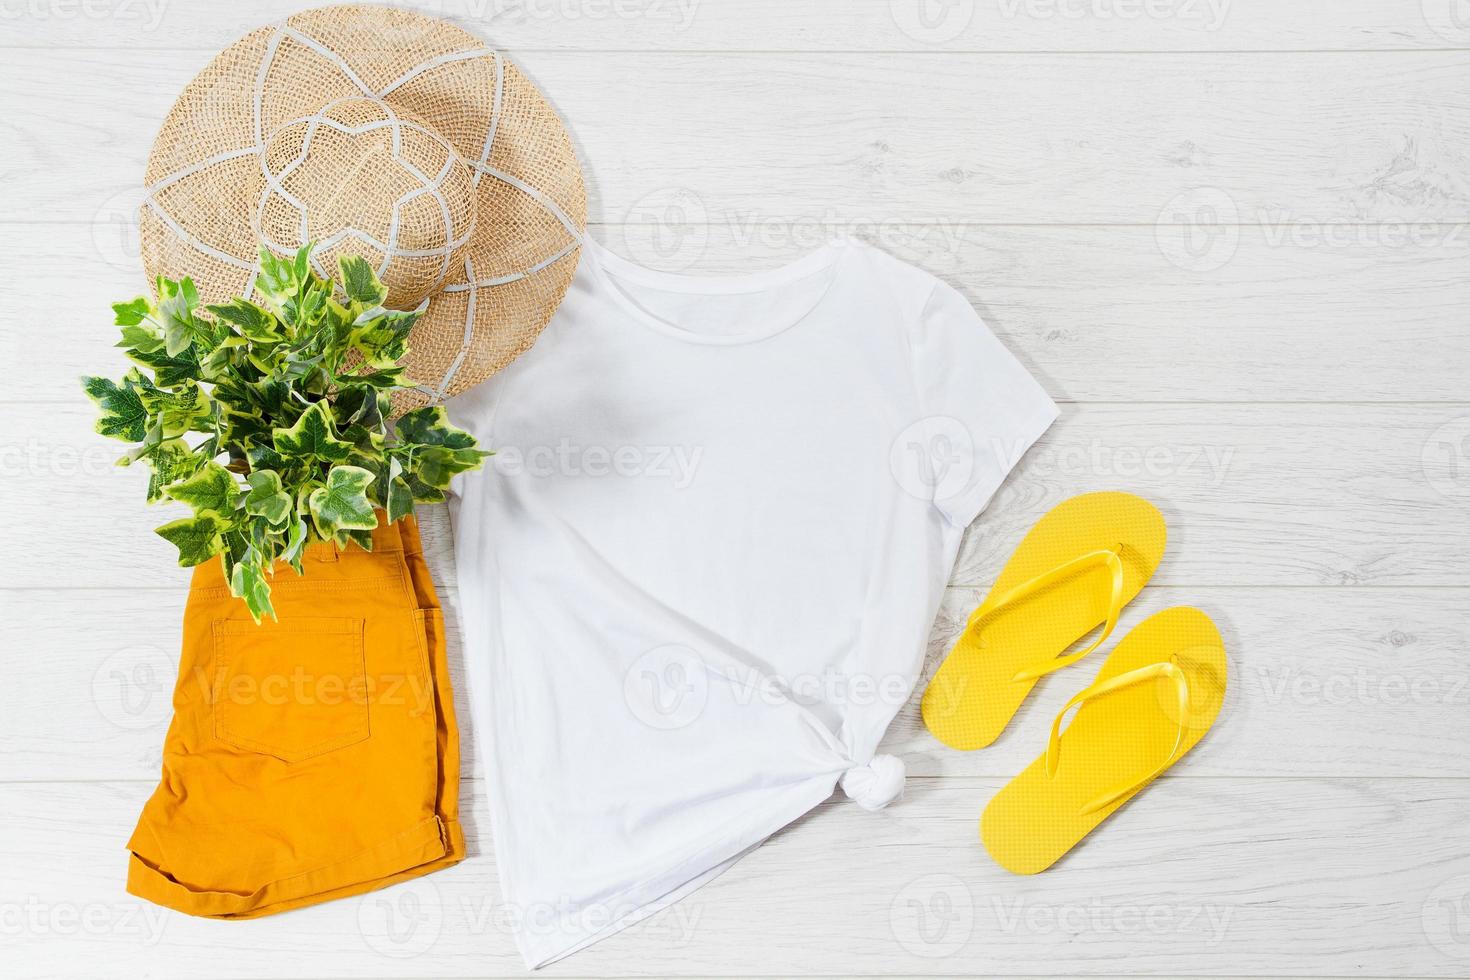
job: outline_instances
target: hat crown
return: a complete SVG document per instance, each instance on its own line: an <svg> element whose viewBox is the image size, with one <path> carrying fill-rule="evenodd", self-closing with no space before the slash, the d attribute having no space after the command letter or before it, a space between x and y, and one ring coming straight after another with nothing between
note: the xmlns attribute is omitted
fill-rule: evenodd
<svg viewBox="0 0 1470 980"><path fill-rule="evenodd" d="M421 120L379 97L362 96L333 100L312 115L294 119L277 127L265 140L258 155L265 182L256 211L255 231L262 245L280 254L289 254L308 243L316 243L311 257L319 272L331 274L340 255L359 255L370 261L387 287L389 307L413 308L439 290L474 231L477 200L472 172L447 139Z"/></svg>
<svg viewBox="0 0 1470 980"><path fill-rule="evenodd" d="M283 256L309 241L317 273L333 274L341 253L362 255L388 287L386 306L420 310L404 366L419 386L394 397L395 413L457 394L495 374L527 349L549 321L571 282L586 221L586 192L569 135L542 93L506 58L465 29L397 5L348 5L306 10L250 32L221 51L179 94L149 153L139 243L147 279L191 277L206 304L255 295L259 252L263 247Z"/></svg>

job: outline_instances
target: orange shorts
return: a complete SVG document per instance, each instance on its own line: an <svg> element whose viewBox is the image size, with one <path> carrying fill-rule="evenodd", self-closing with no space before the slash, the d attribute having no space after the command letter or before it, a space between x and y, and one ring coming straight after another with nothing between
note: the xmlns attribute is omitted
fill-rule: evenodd
<svg viewBox="0 0 1470 980"><path fill-rule="evenodd" d="M465 854L458 814L459 747L440 611L412 517L374 531L372 553L320 544L308 547L303 578L286 568L272 579L272 600L280 621L253 624L242 601L230 595L218 561L196 567L186 609L181 664L164 751L162 781L145 806L130 842L129 893L182 912L216 918L252 918L371 890L455 864Z"/></svg>

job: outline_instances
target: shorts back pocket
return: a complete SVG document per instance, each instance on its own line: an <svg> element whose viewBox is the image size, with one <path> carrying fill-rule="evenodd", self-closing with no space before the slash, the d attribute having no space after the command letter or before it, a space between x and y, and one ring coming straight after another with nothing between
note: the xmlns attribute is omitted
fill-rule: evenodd
<svg viewBox="0 0 1470 980"><path fill-rule="evenodd" d="M362 619L292 617L282 622L223 619L214 621L215 687L213 697L215 737L233 746L295 763L366 740L370 734L369 700Z"/></svg>

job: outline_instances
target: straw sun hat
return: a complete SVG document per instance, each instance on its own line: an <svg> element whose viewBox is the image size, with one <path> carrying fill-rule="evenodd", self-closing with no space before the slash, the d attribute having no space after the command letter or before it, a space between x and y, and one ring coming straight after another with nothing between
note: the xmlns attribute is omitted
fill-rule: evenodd
<svg viewBox="0 0 1470 980"><path fill-rule="evenodd" d="M140 221L142 259L149 277L193 278L205 303L250 294L259 247L286 254L314 240L314 263L321 274L333 274L340 254L360 254L374 264L389 290L387 305L399 309L426 308L410 338L407 375L421 386L394 402L398 412L458 393L488 378L529 347L559 305L573 274L586 215L584 183L567 132L540 92L502 56L456 26L405 9L342 5L308 11L252 33L227 48L185 88L164 123L150 154Z"/></svg>

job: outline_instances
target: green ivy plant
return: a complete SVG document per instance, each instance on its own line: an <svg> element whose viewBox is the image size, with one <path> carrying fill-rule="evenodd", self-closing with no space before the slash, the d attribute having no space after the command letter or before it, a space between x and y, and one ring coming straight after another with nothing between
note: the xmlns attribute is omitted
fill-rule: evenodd
<svg viewBox="0 0 1470 980"><path fill-rule="evenodd" d="M386 290L367 262L354 256L340 259L340 282L320 278L309 266L310 245L288 260L262 250L255 288L259 303L239 298L202 309L192 280L158 280L156 302L143 298L113 305L127 356L136 365L120 380L83 377L83 387L100 411L96 432L136 445L117 462L124 467L143 460L151 469L146 500L187 503L194 513L156 529L178 549L180 566L192 567L219 555L232 593L243 599L256 622L271 615L270 580L280 560L302 575L304 547L318 541L370 549L380 510L390 524L411 513L416 502L441 502L453 475L479 468L487 455L470 434L449 424L442 406L420 408L404 414L389 432L392 393L412 386L400 366L417 313L385 309Z"/></svg>

